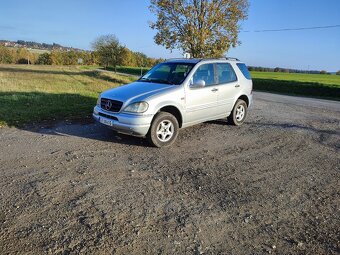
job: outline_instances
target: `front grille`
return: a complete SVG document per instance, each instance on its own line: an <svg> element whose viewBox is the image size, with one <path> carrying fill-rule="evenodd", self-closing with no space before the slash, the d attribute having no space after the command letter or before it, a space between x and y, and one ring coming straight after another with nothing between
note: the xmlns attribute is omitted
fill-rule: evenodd
<svg viewBox="0 0 340 255"><path fill-rule="evenodd" d="M115 112L119 112L123 104L123 102L109 99L103 98L101 98L101 108L107 111Z"/></svg>
<svg viewBox="0 0 340 255"><path fill-rule="evenodd" d="M118 121L118 118L117 117L106 114L99 112L98 114L103 117L104 117L114 120Z"/></svg>

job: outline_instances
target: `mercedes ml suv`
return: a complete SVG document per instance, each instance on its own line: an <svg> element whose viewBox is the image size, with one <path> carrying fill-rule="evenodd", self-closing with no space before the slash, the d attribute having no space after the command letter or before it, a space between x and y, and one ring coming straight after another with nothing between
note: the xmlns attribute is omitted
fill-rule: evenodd
<svg viewBox="0 0 340 255"><path fill-rule="evenodd" d="M133 83L108 90L101 93L93 112L94 119L103 124L119 132L131 135L146 137L152 145L158 147L169 146L174 142L180 129L211 120L227 118L229 123L236 125L242 125L247 115L247 111L252 101L252 81L246 65L237 59L231 58L222 58L220 59L175 59L166 61L155 66L148 72Z"/></svg>

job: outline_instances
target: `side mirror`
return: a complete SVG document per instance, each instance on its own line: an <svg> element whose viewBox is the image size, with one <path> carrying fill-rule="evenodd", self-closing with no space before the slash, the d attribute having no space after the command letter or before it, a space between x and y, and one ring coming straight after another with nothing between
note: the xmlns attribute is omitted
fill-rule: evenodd
<svg viewBox="0 0 340 255"><path fill-rule="evenodd" d="M206 84L204 80L199 80L190 86L193 88L201 88L205 87Z"/></svg>

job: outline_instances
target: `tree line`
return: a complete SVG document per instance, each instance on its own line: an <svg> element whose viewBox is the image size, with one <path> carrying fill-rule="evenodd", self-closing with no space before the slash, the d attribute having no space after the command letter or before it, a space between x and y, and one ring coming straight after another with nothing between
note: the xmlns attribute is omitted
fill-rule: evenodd
<svg viewBox="0 0 340 255"><path fill-rule="evenodd" d="M116 66L146 67L151 67L160 62L164 61L164 59L158 59L147 57L144 53L132 51L125 46L121 45L116 37L112 35L98 37L93 44L93 51L66 50L57 50L36 52L25 48L20 48L6 47L0 44L0 64L26 64L49 65L100 65L106 67L111 66L115 67ZM103 38L107 38L104 41Z"/></svg>
<svg viewBox="0 0 340 255"><path fill-rule="evenodd" d="M293 69L277 67L273 68L263 67L254 66L250 66L248 67L249 71L266 72L273 72L292 73L296 73L315 74L330 74L328 75L332 74L324 70L318 71L320 70L305 70ZM340 75L340 70L335 74Z"/></svg>
<svg viewBox="0 0 340 255"><path fill-rule="evenodd" d="M88 52L84 51L80 52L71 50L69 51L65 51L55 50L43 52L44 53L31 51L25 48L11 48L3 46L0 46L0 64L27 64L50 65L75 65L79 64L90 65L94 65L98 64L98 55L94 52Z"/></svg>

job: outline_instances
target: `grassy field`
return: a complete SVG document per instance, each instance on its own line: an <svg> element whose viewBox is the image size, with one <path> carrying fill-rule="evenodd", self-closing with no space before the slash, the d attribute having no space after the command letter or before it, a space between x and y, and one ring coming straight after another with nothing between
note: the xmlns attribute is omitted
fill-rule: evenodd
<svg viewBox="0 0 340 255"><path fill-rule="evenodd" d="M108 73L100 72L83 67L72 67L11 65L0 65L0 126L19 126L28 123L53 120L70 119L82 119L90 117L93 107L96 103L97 96L102 91L121 84L131 82L131 78Z"/></svg>
<svg viewBox="0 0 340 255"><path fill-rule="evenodd" d="M322 98L328 98L338 100L340 100L340 75L307 74L288 73L268 72L251 72L252 77L254 86L254 90L280 93L294 95L298 95Z"/></svg>
<svg viewBox="0 0 340 255"><path fill-rule="evenodd" d="M76 67L54 66L0 65L0 126L20 126L24 124L45 121L71 119L84 119L90 117L98 95L102 91L115 86L133 81L135 78L115 74L112 72L104 72L96 71L97 67L92 67L82 66ZM329 98L340 100L340 76L331 75L297 74L252 72L255 91L256 90L316 97ZM133 74L140 72L140 68L133 68L119 67L117 71Z"/></svg>

